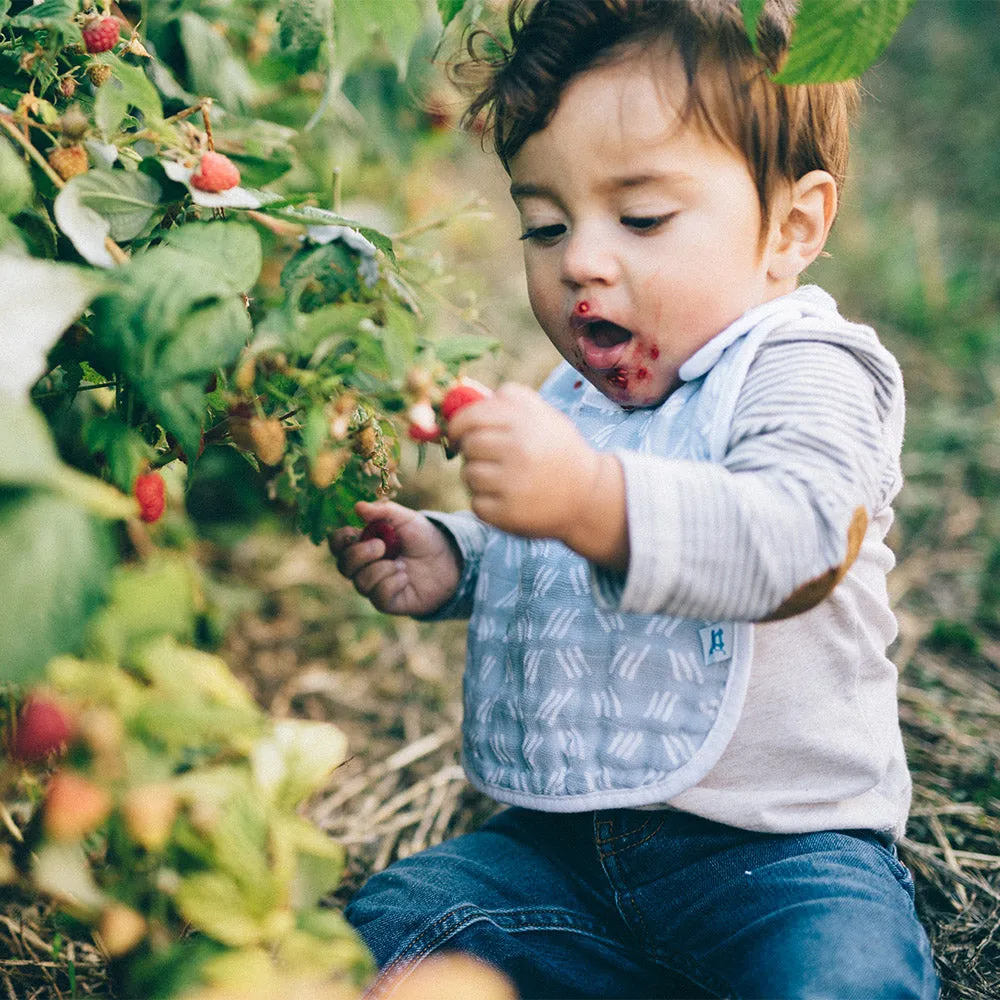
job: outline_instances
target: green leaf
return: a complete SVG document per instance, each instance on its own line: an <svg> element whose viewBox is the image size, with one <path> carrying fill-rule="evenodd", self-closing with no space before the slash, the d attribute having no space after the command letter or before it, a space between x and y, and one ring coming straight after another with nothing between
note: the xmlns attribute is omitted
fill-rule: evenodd
<svg viewBox="0 0 1000 1000"><path fill-rule="evenodd" d="M45 485L53 481L60 463L51 434L43 416L29 403L0 392L0 486L14 486Z"/></svg>
<svg viewBox="0 0 1000 1000"><path fill-rule="evenodd" d="M161 191L160 185L146 173L117 170L92 170L71 179L55 200L54 211L57 224L70 239L81 256L92 265L110 268L114 266L114 261L105 246L105 236L120 242L128 242L141 234L158 208Z"/></svg>
<svg viewBox="0 0 1000 1000"><path fill-rule="evenodd" d="M437 0L437 5L443 26L447 27L450 22L460 13L465 5L466 0Z"/></svg>
<svg viewBox="0 0 1000 1000"><path fill-rule="evenodd" d="M40 674L47 661L58 654L77 650L83 638L87 621L102 600L107 587L111 565L111 546L107 533L72 501L42 491L0 491L0 592L8 597L0 605L0 679L22 683Z"/></svg>
<svg viewBox="0 0 1000 1000"><path fill-rule="evenodd" d="M262 249L259 235L252 225L236 222L213 222L205 224L189 224L172 229L165 237L165 244L183 252L187 258L189 267L209 270L218 281L223 290L220 294L248 292L258 278L262 264Z"/></svg>
<svg viewBox="0 0 1000 1000"><path fill-rule="evenodd" d="M116 413L109 413L85 425L83 434L84 442L91 454L102 454L110 474L111 481L123 492L130 493L137 477L146 463L153 458L153 450L137 431L125 424Z"/></svg>
<svg viewBox="0 0 1000 1000"><path fill-rule="evenodd" d="M884 50L916 0L802 0L796 14L791 46L788 56L775 80L783 84L798 84L842 81L861 75Z"/></svg>
<svg viewBox="0 0 1000 1000"><path fill-rule="evenodd" d="M319 226L329 225L336 226L342 225L353 229L365 237L378 249L384 252L395 265L396 259L391 238L380 231L343 217L331 211L313 206L291 204L285 201L275 201L261 205L260 212L290 221Z"/></svg>
<svg viewBox="0 0 1000 1000"><path fill-rule="evenodd" d="M48 369L47 355L64 331L81 313L103 284L101 277L79 267L5 253L0 256L0 341L0 355L4 359L0 369L0 396L5 392L16 398L24 398L31 387Z"/></svg>
<svg viewBox="0 0 1000 1000"><path fill-rule="evenodd" d="M7 139L1 139L0 144L0 177L3 177L3 182L0 186L0 215L15 215L29 204L33 191L33 187L28 169L23 159Z"/></svg>
<svg viewBox="0 0 1000 1000"><path fill-rule="evenodd" d="M332 24L332 0L285 0L278 14L279 31L278 38L281 51L288 56L295 71L300 74L317 68L324 50L331 40Z"/></svg>
<svg viewBox="0 0 1000 1000"><path fill-rule="evenodd" d="M757 26L762 12L765 5L766 0L742 0L741 5L745 27L748 37L755 52L759 52L757 37Z"/></svg>
<svg viewBox="0 0 1000 1000"><path fill-rule="evenodd" d="M191 569L183 559L162 556L141 565L116 567L111 583L110 603L92 623L88 641L97 653L112 661L121 660L130 646L136 646L162 634L168 634L186 640L194 636L195 592Z"/></svg>
<svg viewBox="0 0 1000 1000"><path fill-rule="evenodd" d="M78 11L78 5L77 0L42 0L42 2L15 16L11 19L11 23L32 27L49 25L53 23L69 21Z"/></svg>
<svg viewBox="0 0 1000 1000"><path fill-rule="evenodd" d="M499 349L501 345L499 341L483 336L466 335L453 337L434 342L431 346L437 358L446 365L453 366L464 362L476 360L488 352L493 352Z"/></svg>
<svg viewBox="0 0 1000 1000"><path fill-rule="evenodd" d="M198 93L214 97L226 107L237 111L242 110L254 102L255 88L252 78L243 63L236 58L224 36L218 32L210 22L197 13L186 12L180 16L180 36L187 62L189 81L192 89Z"/></svg>
<svg viewBox="0 0 1000 1000"><path fill-rule="evenodd" d="M369 0L336 0L334 20L335 46L334 54L338 66L345 71L371 48L373 38L380 38L397 68L400 80L405 77L410 50L422 28L423 18L419 3L415 0L395 0L391 3L373 3Z"/></svg>
<svg viewBox="0 0 1000 1000"><path fill-rule="evenodd" d="M252 752L252 763L255 780L267 799L275 802L279 808L289 808L295 806L310 794L318 790L346 757L347 743L345 734L332 724L295 719L281 719L274 723L270 735L260 740Z"/></svg>
<svg viewBox="0 0 1000 1000"><path fill-rule="evenodd" d="M258 943L266 937L266 926L261 914L251 903L234 880L219 872L207 872L197 874L183 880L175 896L175 902L182 916L194 927L210 937L231 947L241 947Z"/></svg>
<svg viewBox="0 0 1000 1000"><path fill-rule="evenodd" d="M117 58L108 63L112 68L112 78L98 89L95 105L95 122L105 139L109 140L120 127L130 108L137 108L142 112L146 125L154 128L162 124L163 118L162 104L155 88L141 68L127 64Z"/></svg>

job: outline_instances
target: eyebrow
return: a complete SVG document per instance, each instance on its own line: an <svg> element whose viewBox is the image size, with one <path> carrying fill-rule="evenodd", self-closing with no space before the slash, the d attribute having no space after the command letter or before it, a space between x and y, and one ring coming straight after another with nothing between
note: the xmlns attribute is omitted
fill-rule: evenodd
<svg viewBox="0 0 1000 1000"><path fill-rule="evenodd" d="M690 174L680 171L666 171L608 178L600 187L612 191L625 190L660 183L672 184L676 186L683 186L691 183L695 180ZM528 183L513 183L510 188L510 194L513 200L526 197L539 197L557 200L554 192L550 187Z"/></svg>

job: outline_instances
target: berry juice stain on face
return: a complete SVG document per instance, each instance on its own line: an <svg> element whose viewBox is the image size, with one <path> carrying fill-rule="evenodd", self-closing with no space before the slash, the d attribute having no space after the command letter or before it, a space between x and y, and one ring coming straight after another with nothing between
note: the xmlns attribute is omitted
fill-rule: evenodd
<svg viewBox="0 0 1000 1000"><path fill-rule="evenodd" d="M660 352L658 346L652 346L650 350L650 357L655 361L659 356Z"/></svg>
<svg viewBox="0 0 1000 1000"><path fill-rule="evenodd" d="M590 312L590 304L586 301L582 301L576 304L575 310L576 314L582 316Z"/></svg>
<svg viewBox="0 0 1000 1000"><path fill-rule="evenodd" d="M636 373L636 379L640 381L647 379L649 376L649 372L647 368L643 367L639 367Z"/></svg>

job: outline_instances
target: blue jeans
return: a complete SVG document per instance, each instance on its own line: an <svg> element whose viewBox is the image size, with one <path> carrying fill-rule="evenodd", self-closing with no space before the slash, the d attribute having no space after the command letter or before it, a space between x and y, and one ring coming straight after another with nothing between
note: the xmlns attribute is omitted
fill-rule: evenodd
<svg viewBox="0 0 1000 1000"><path fill-rule="evenodd" d="M347 907L346 915L371 949L383 973L372 994L386 997L392 990L388 975L439 950L462 950L503 969L523 997L649 998L653 997L876 998L935 998L939 992L928 940L914 910L912 879L892 848L868 831L841 831L794 835L757 834L672 811L613 810L564 815L513 808L503 811L478 830L399 861L369 879Z"/></svg>

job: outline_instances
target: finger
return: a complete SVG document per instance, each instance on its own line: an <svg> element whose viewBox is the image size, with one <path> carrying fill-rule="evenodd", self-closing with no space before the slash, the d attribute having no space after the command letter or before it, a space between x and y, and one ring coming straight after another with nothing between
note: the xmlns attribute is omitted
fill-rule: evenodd
<svg viewBox="0 0 1000 1000"><path fill-rule="evenodd" d="M379 609L386 611L394 611L397 606L397 600L406 590L409 585L409 579L406 571L399 571L380 582L376 587L370 598Z"/></svg>
<svg viewBox="0 0 1000 1000"><path fill-rule="evenodd" d="M447 435L452 444L457 443L468 433L477 428L486 428L509 429L511 416L509 405L493 396L475 404L461 409L448 424Z"/></svg>
<svg viewBox="0 0 1000 1000"><path fill-rule="evenodd" d="M358 501L355 505L355 511L367 524L374 520L385 520L398 527L415 516L414 512L406 507L391 501Z"/></svg>
<svg viewBox="0 0 1000 1000"><path fill-rule="evenodd" d="M494 462L488 461L467 461L461 470L461 479L471 493L478 495L499 495L509 483L509 476L505 475L504 470Z"/></svg>
<svg viewBox="0 0 1000 1000"><path fill-rule="evenodd" d="M336 530L328 536L327 541L331 554L336 557L357 539L360 535L360 529L351 526L347 526Z"/></svg>
<svg viewBox="0 0 1000 1000"><path fill-rule="evenodd" d="M353 582L357 590L364 595L368 596L374 593L380 584L402 571L396 561L384 560L379 560L361 568L353 578Z"/></svg>
<svg viewBox="0 0 1000 1000"><path fill-rule="evenodd" d="M491 427L474 429L466 434L461 443L461 452L466 461L481 460L491 460L498 461L511 453L513 444L509 433Z"/></svg>
<svg viewBox="0 0 1000 1000"><path fill-rule="evenodd" d="M357 543L346 548L339 556L337 564L340 572L351 579L355 579L358 573L367 566L377 562L384 561L385 551L384 542L380 539L376 538Z"/></svg>

